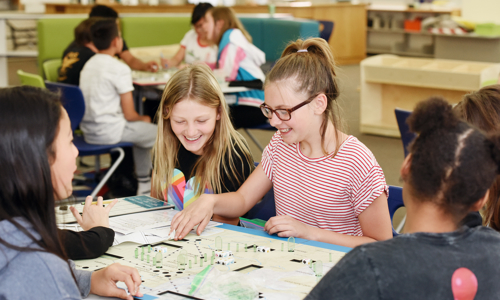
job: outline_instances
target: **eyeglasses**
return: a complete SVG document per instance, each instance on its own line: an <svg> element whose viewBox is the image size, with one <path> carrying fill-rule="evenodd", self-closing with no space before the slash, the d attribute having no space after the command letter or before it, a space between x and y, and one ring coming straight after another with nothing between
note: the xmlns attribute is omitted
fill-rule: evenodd
<svg viewBox="0 0 500 300"><path fill-rule="evenodd" d="M313 100L320 94L316 94L303 102L289 109L276 109L274 110L268 106L264 103L260 106L261 110L265 117L269 118L267 119L272 119L273 112L281 121L287 121L291 119L291 113L296 110L308 104Z"/></svg>

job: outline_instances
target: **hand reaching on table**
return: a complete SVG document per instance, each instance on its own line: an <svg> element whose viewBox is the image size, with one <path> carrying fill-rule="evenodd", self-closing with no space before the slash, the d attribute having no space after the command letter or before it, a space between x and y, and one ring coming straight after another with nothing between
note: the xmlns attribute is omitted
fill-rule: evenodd
<svg viewBox="0 0 500 300"><path fill-rule="evenodd" d="M109 212L118 201L117 199L116 199L105 207L103 207L103 199L100 195L97 201L97 205L92 205L92 196L87 196L84 207L83 212L81 216L76 208L70 206L70 209L79 224L83 230L88 230L94 227L100 226L105 227L109 227Z"/></svg>
<svg viewBox="0 0 500 300"><path fill-rule="evenodd" d="M171 228L170 233L172 233L175 229L176 231L174 240L180 240L184 238L196 225L199 225L196 232L199 236L202 233L206 226L212 218L214 206L214 202L213 195L206 194L202 194L199 198L181 211L175 215L171 222Z"/></svg>
<svg viewBox="0 0 500 300"><path fill-rule="evenodd" d="M280 237L297 237L306 239L310 239L309 236L309 226L297 220L290 216L286 215L271 217L266 223L264 229L267 232L271 235L276 233Z"/></svg>
<svg viewBox="0 0 500 300"><path fill-rule="evenodd" d="M112 297L117 297L123 299L128 299L132 300L133 296L142 297L143 295L139 291L139 287L142 282L141 278L137 270L134 268L115 263L105 268L94 272L91 274L91 280L90 293L101 296ZM119 281L124 282L126 285L130 295L124 290L117 287L115 283Z"/></svg>

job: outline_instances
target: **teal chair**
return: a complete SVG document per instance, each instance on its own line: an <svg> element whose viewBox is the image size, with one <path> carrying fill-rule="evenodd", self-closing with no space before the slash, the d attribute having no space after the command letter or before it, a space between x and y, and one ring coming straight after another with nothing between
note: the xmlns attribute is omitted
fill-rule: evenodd
<svg viewBox="0 0 500 300"><path fill-rule="evenodd" d="M45 88L45 84L42 77L36 74L27 73L21 70L18 70L17 73L22 85L25 86L32 86L41 88Z"/></svg>
<svg viewBox="0 0 500 300"><path fill-rule="evenodd" d="M53 82L57 82L58 76L59 76L58 71L62 64L62 60L60 59L50 59L52 60L48 60L43 63L43 69L45 77L48 81Z"/></svg>

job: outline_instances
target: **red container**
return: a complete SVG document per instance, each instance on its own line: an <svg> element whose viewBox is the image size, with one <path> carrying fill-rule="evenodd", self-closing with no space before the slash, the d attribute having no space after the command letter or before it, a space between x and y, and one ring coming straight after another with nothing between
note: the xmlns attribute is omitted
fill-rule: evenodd
<svg viewBox="0 0 500 300"><path fill-rule="evenodd" d="M421 19L415 19L413 20L405 20L404 25L404 29L408 31L421 31Z"/></svg>

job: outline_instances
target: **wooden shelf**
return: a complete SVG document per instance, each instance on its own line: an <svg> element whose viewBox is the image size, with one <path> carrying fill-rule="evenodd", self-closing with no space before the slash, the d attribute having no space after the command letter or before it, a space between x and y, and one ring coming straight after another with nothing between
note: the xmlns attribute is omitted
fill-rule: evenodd
<svg viewBox="0 0 500 300"><path fill-rule="evenodd" d="M427 35L431 36L434 35L434 34L427 31L411 31L403 29L379 29L367 28L367 31L370 32L384 33L395 34L408 34L423 35Z"/></svg>
<svg viewBox="0 0 500 300"><path fill-rule="evenodd" d="M391 49L381 48L367 48L367 53L376 54L391 54L405 56L419 57L428 58L433 58L435 54L430 54L417 51L392 51Z"/></svg>
<svg viewBox="0 0 500 300"><path fill-rule="evenodd" d="M484 63L478 62L401 57L393 55L378 55L365 59L361 64L361 71L360 132L395 137L399 136L398 128L394 113L396 107L412 111L417 103L432 96L442 96L451 103L458 103L466 93L478 89L487 82L497 80L500 72L500 64Z"/></svg>

